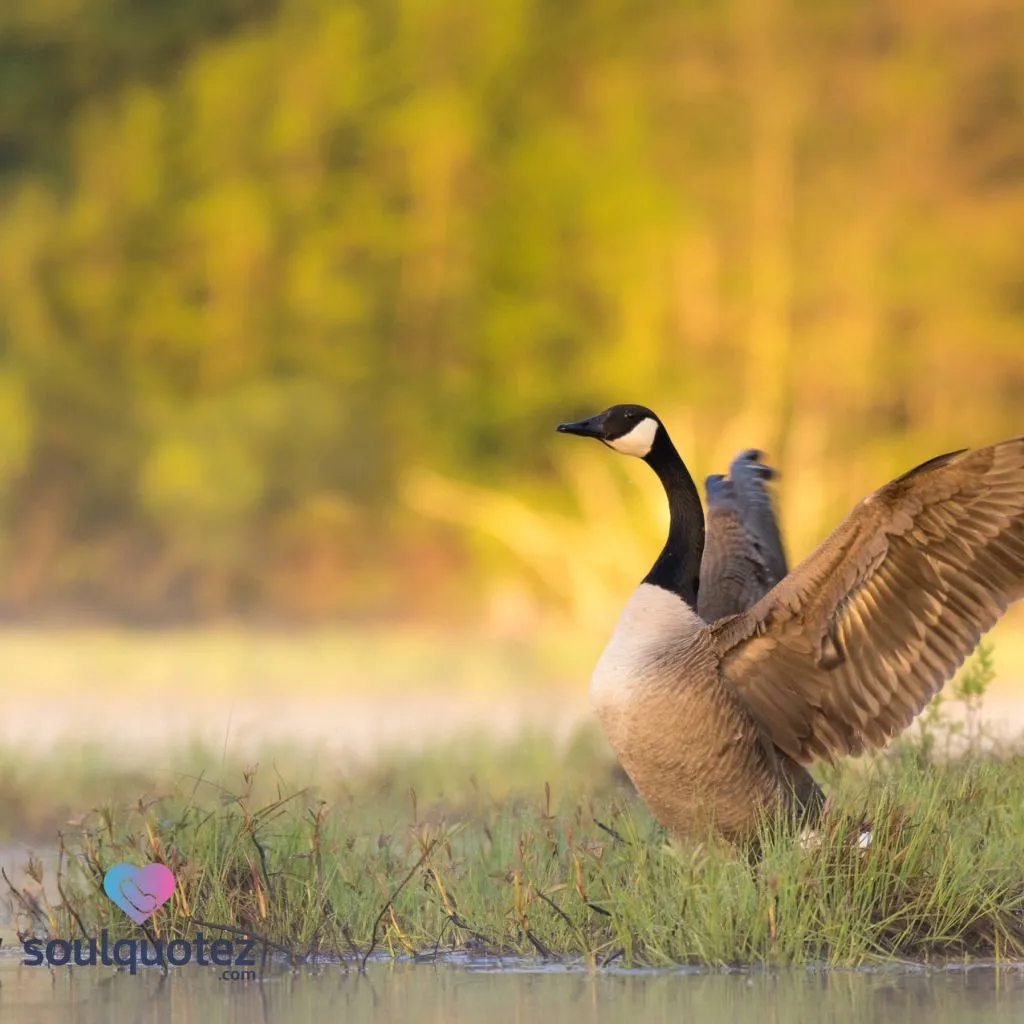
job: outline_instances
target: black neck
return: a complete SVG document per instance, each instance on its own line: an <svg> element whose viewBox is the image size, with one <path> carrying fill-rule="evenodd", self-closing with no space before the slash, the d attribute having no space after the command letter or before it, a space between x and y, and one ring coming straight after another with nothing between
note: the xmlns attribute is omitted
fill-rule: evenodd
<svg viewBox="0 0 1024 1024"><path fill-rule="evenodd" d="M701 558L704 546L704 517L698 492L690 474L663 426L659 426L651 449L644 459L656 472L664 487L669 501L670 515L669 534L661 553L643 582L659 586L679 596L692 607L696 607Z"/></svg>

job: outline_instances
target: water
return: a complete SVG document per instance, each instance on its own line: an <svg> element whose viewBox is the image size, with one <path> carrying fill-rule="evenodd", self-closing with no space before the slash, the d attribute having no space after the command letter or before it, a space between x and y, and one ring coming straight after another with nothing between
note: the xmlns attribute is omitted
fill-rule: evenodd
<svg viewBox="0 0 1024 1024"><path fill-rule="evenodd" d="M487 1020L487 1024L533 1024L554 1019L563 1024L641 1019L647 1024L695 1020L705 1024L728 1024L740 1020L792 1024L857 1024L891 1019L912 1024L1011 1023L1024 1019L1024 968L983 966L907 971L793 971L719 974L681 971L600 971L525 968L522 964L500 969L449 965L377 964L362 976L335 963L296 972L273 966L262 981L221 981L219 969L195 967L173 970L166 976L149 969L134 976L107 968L28 968L20 965L20 955L0 954L0 1020L5 1024L102 1024L112 1021L145 1024L271 1024L313 1020L438 1022Z"/></svg>

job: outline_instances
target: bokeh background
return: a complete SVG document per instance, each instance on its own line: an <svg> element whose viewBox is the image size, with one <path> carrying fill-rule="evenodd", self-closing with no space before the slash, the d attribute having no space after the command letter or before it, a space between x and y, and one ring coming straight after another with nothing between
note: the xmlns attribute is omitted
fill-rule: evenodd
<svg viewBox="0 0 1024 1024"><path fill-rule="evenodd" d="M624 400L658 409L698 480L747 445L764 448L781 471L779 506L791 561L803 556L866 491L937 452L994 441L1024 428L1024 8L1004 0L731 0L175 0L6 0L0 7L0 598L7 740L38 742L105 729L111 745L199 728L227 743L310 726L340 742L437 737L455 723L506 726L524 704L545 724L585 714L585 679L624 597L655 555L666 520L656 479L635 463L552 431L556 422ZM1003 625L994 650L1001 681L1024 679L1020 609Z"/></svg>

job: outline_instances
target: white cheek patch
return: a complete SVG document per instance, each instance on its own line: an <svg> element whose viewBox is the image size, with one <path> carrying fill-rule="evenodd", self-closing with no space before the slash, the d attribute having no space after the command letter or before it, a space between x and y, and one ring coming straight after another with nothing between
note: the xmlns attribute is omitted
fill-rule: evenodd
<svg viewBox="0 0 1024 1024"><path fill-rule="evenodd" d="M647 416L625 435L605 442L608 446L621 453L643 458L650 452L659 425L657 421Z"/></svg>

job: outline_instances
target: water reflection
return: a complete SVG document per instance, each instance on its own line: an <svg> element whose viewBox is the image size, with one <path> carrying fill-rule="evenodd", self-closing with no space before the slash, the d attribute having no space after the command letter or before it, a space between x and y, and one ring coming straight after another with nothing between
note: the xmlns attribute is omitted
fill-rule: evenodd
<svg viewBox="0 0 1024 1024"><path fill-rule="evenodd" d="M692 1019L711 1024L751 1019L763 1022L851 1024L889 1019L924 1024L1019 1021L1024 1017L1024 971L1021 967L818 973L802 971L724 975L686 972L587 972L560 970L484 970L448 965L373 965L364 977L335 964L297 972L273 968L262 982L223 982L213 969L188 968L164 976L149 970L136 976L89 968L48 970L22 967L14 957L0 958L0 1019L6 1024L105 1024L111 1020L149 1024L273 1024L307 1020L452 1022L485 1018L489 1024L529 1024L556 1019L561 1023L642 1019L648 1024Z"/></svg>

